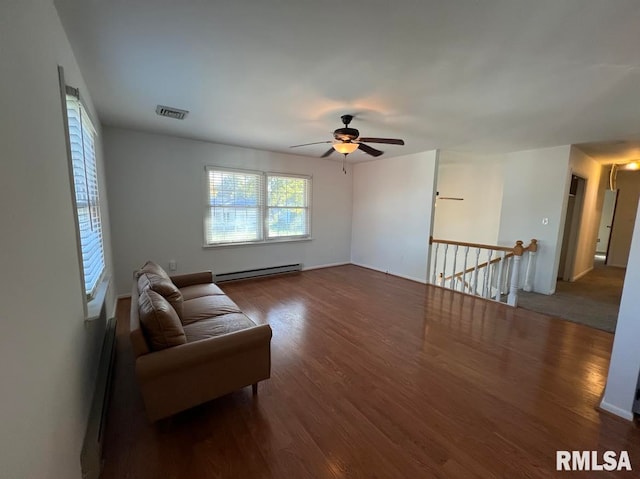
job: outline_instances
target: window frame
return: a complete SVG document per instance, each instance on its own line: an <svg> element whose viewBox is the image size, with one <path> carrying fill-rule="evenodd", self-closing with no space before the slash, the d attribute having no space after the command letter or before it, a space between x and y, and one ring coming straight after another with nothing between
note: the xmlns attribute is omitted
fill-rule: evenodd
<svg viewBox="0 0 640 479"><path fill-rule="evenodd" d="M100 176L98 170L98 160L97 155L99 136L90 113L81 97L78 89L67 85L64 80L64 71L59 66L59 76L61 88L61 95L65 142L67 151L71 195L76 236L83 303L85 319L90 320L99 316L104 300L107 285L105 281L106 273L106 258L103 215L100 198L102 194L100 186ZM68 103L69 97L78 104L78 112L80 116L80 132L83 149L85 144L85 128L93 149L92 166L94 174L85 182L95 181L95 196L87 191L87 209L97 211L97 225L100 229L98 239L99 256L101 264L99 264L99 273L95 276L95 280L91 286L91 291L87 290L85 267L85 259L83 253L82 235L80 226L78 194L76 188L74 161L70 131ZM86 176L87 159L83 152L82 156L83 170ZM90 222L94 221L90 217Z"/></svg>
<svg viewBox="0 0 640 479"><path fill-rule="evenodd" d="M311 237L311 215L312 193L312 177L309 175L294 174L290 173L268 172L264 172L264 178L265 182L264 189L264 193L265 197L264 204L265 211L263 216L264 220L264 231L265 241L271 242L276 241L291 241L307 239ZM306 210L306 229L307 233L302 235L275 236L270 238L269 233L270 229L268 223L270 208L282 208L284 207L269 206L268 182L270 177L276 177L302 179L307 180L306 191L306 206L290 208L302 208Z"/></svg>
<svg viewBox="0 0 640 479"><path fill-rule="evenodd" d="M204 185L205 194L204 201L203 230L203 239L205 247L214 247L235 245L244 244L253 244L261 242L264 237L264 226L262 210L264 209L263 200L264 202L264 193L259 191L260 195L258 199L258 210L257 225L259 229L257 232L258 239L254 240L231 241L227 241L208 243L208 230L207 226L211 211L213 207L210 203L209 174L210 171L216 171L258 176L260 183L259 190L263 186L263 171L212 166L205 166Z"/></svg>
<svg viewBox="0 0 640 479"><path fill-rule="evenodd" d="M203 238L203 248L213 248L254 245L260 245L285 242L312 241L312 191L313 179L312 175L255 170L213 165L205 165L204 184ZM261 193L259 204L260 237L256 240L235 241L208 243L208 220L212 208L210 204L209 171L224 171L233 173L259 175L261 185L259 189ZM277 236L269 238L268 212L270 208L268 204L268 177L277 177L298 178L306 180L307 195L307 206L303 207L306 211L306 223L307 233L303 235Z"/></svg>

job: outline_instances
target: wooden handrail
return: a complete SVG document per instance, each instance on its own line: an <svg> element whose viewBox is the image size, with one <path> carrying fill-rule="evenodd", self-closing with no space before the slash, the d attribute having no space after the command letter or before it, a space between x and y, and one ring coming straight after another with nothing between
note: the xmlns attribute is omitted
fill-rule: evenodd
<svg viewBox="0 0 640 479"><path fill-rule="evenodd" d="M524 248L524 251L535 252L537 252L537 241L536 239L532 239L530 243L527 247Z"/></svg>
<svg viewBox="0 0 640 479"><path fill-rule="evenodd" d="M513 247L513 251L515 255L520 256L522 256L523 253L528 251L533 253L537 252L537 241L536 239L532 239L529 245L525 247L523 247L523 242L519 240L515 242L517 244Z"/></svg>
<svg viewBox="0 0 640 479"><path fill-rule="evenodd" d="M435 239L430 236L430 244L436 243L453 245L456 246L470 247L500 251L512 252L514 248L502 246L481 244L464 242L453 241L449 240Z"/></svg>
<svg viewBox="0 0 640 479"><path fill-rule="evenodd" d="M485 262L477 266L478 270L500 261L514 256L514 253L511 252L504 256L504 258L500 257L495 258L491 261ZM463 271L459 272L452 275L444 278L445 281L449 280L455 277L459 277L467 273L472 272L477 269L475 266Z"/></svg>
<svg viewBox="0 0 640 479"><path fill-rule="evenodd" d="M429 237L430 244L436 243L443 244L484 249L499 251L511 252L517 255L522 255L523 253L528 251L533 252L537 252L537 240L533 238L528 246L524 247L522 241L518 240L515 246L511 247L495 245L490 245L474 243L454 241L450 240L436 239ZM522 251L518 253L521 247Z"/></svg>

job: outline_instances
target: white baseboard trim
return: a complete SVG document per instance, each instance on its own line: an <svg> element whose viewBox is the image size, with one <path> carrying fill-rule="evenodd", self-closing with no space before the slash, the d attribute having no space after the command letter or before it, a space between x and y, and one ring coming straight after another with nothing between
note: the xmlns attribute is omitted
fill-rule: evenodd
<svg viewBox="0 0 640 479"><path fill-rule="evenodd" d="M424 279L417 278L396 273L392 271L387 271L370 265L354 262L350 263L357 266L387 274L401 278L416 282L423 284L427 284L427 281Z"/></svg>
<svg viewBox="0 0 640 479"><path fill-rule="evenodd" d="M306 266L302 268L302 271L307 271L311 270L327 268L346 265L351 264L351 263L347 261L348 262L340 262L327 264L310 266Z"/></svg>
<svg viewBox="0 0 640 479"><path fill-rule="evenodd" d="M303 267L301 271L309 271L311 270L327 268L351 264L351 262L348 261L344 262L339 262L326 264ZM117 295L117 300L122 299L131 299L131 293L121 294Z"/></svg>
<svg viewBox="0 0 640 479"><path fill-rule="evenodd" d="M600 408L608 412L623 418L629 421L634 421L634 416L632 412L618 407L603 400L600 405Z"/></svg>
<svg viewBox="0 0 640 479"><path fill-rule="evenodd" d="M625 263L624 265L618 264L608 264L605 266L609 266L618 268L622 268L626 269L627 267L627 266Z"/></svg>
<svg viewBox="0 0 640 479"><path fill-rule="evenodd" d="M595 268L593 266L582 272L577 275L575 275L571 281L576 281L584 276L590 272Z"/></svg>

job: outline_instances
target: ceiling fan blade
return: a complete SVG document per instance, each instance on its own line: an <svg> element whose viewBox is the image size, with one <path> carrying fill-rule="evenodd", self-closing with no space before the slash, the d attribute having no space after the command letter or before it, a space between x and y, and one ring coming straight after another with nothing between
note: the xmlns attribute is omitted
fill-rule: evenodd
<svg viewBox="0 0 640 479"><path fill-rule="evenodd" d="M383 154L383 151L378 150L363 143L358 143L358 148L364 152L375 157L377 157Z"/></svg>
<svg viewBox="0 0 640 479"><path fill-rule="evenodd" d="M312 143L302 144L290 146L290 148L292 148L306 146L320 144L332 143L331 139L326 141L314 142Z"/></svg>
<svg viewBox="0 0 640 479"><path fill-rule="evenodd" d="M336 150L332 147L324 153L321 157L321 158L325 158L331 155L331 154Z"/></svg>
<svg viewBox="0 0 640 479"><path fill-rule="evenodd" d="M372 143L394 144L395 145L405 145L404 140L400 139L384 138L376 138L370 137L372 138L366 137L368 138L359 138L358 141Z"/></svg>

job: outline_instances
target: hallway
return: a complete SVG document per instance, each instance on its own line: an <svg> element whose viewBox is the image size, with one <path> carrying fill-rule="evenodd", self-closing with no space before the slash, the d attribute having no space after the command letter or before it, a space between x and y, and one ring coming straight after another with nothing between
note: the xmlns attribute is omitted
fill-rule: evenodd
<svg viewBox="0 0 640 479"><path fill-rule="evenodd" d="M521 291L518 298L518 306L525 309L542 313L557 317L609 332L615 331L622 290L626 269L615 267L605 266L603 260L596 257L593 270L575 282L558 281L555 294L551 296Z"/></svg>

